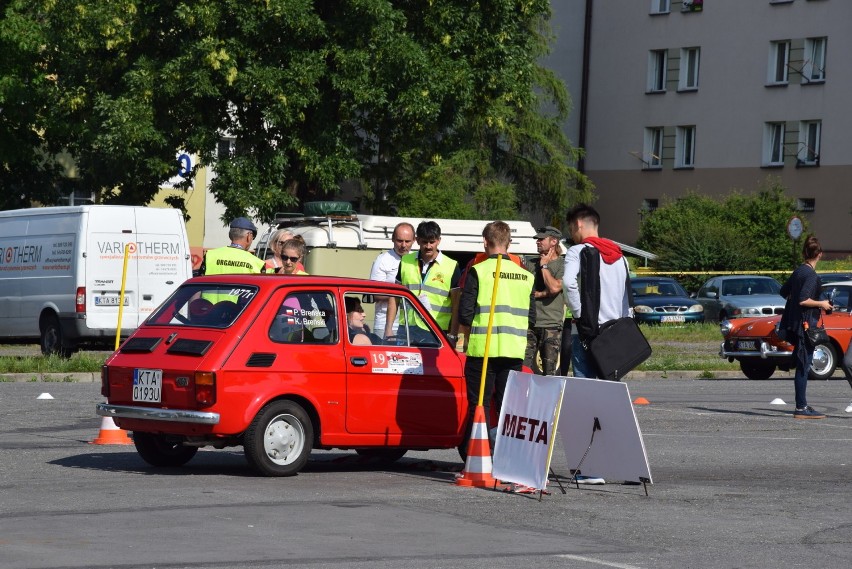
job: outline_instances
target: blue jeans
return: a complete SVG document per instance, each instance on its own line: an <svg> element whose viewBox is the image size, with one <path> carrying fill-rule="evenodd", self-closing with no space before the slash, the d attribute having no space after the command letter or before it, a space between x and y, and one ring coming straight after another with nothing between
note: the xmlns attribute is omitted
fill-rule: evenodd
<svg viewBox="0 0 852 569"><path fill-rule="evenodd" d="M599 374L595 363L581 341L579 335L572 335L572 355L571 353L573 372L573 376L583 378L598 378Z"/></svg>
<svg viewBox="0 0 852 569"><path fill-rule="evenodd" d="M809 349L804 338L804 331L800 330L793 340L794 352L794 358L796 363L794 379L795 399L795 405L796 409L802 409L807 406L806 391L808 376L812 364L813 356L813 350Z"/></svg>

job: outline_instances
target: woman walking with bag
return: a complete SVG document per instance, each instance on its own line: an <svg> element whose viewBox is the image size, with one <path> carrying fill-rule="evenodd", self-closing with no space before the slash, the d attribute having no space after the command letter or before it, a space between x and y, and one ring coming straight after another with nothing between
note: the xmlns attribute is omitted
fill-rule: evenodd
<svg viewBox="0 0 852 569"><path fill-rule="evenodd" d="M786 340L792 344L796 364L794 380L795 394L795 410L793 416L797 419L822 419L826 416L807 405L806 392L808 374L812 363L814 348L807 340L807 330L817 328L820 317L820 308L829 312L832 308L829 300L818 300L820 289L820 280L814 269L823 253L819 242L815 236L809 236L805 241L802 252L804 261L793 273L782 287L780 294L787 299L783 315L779 327L786 335Z"/></svg>

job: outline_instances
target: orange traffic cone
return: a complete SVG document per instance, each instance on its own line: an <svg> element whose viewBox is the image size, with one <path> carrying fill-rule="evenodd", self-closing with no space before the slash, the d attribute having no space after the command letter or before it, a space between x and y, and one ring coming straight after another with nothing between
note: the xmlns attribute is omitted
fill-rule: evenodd
<svg viewBox="0 0 852 569"><path fill-rule="evenodd" d="M103 417L99 434L90 444L107 445L128 445L133 444L126 431L119 428L111 417Z"/></svg>
<svg viewBox="0 0 852 569"><path fill-rule="evenodd" d="M648 405L650 404L649 400L643 397L637 397L633 402L634 405Z"/></svg>
<svg viewBox="0 0 852 569"><path fill-rule="evenodd" d="M492 475L492 463L487 425L485 419L484 407L480 404L475 410L471 434L467 449L467 457L465 467L455 482L456 485L472 487L494 487L499 483Z"/></svg>

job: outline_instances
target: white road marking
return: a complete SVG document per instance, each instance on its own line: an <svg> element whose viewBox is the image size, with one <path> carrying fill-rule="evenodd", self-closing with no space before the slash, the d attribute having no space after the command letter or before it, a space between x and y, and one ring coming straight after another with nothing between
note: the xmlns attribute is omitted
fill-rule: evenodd
<svg viewBox="0 0 852 569"><path fill-rule="evenodd" d="M607 567L612 567L618 569L642 569L637 566L619 563L610 562L590 557L568 554L560 554L555 557L568 559L606 566Z"/></svg>

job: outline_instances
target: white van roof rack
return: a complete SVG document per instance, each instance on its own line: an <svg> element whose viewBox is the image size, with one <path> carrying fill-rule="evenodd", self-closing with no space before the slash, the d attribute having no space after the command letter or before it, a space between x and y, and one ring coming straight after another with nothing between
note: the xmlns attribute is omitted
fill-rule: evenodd
<svg viewBox="0 0 852 569"><path fill-rule="evenodd" d="M310 216L295 214L277 213L273 224L278 228L286 228L306 224L325 225L328 232L327 248L337 248L337 242L334 236L334 225L341 225L351 226L356 232L358 240L357 249L367 249L367 244L364 239L363 224L356 214L333 214L314 216Z"/></svg>

